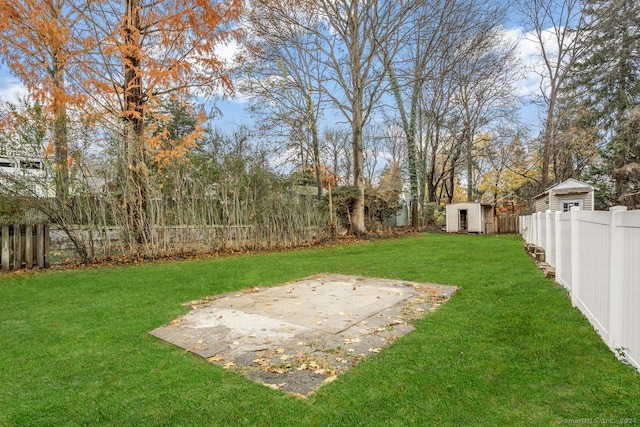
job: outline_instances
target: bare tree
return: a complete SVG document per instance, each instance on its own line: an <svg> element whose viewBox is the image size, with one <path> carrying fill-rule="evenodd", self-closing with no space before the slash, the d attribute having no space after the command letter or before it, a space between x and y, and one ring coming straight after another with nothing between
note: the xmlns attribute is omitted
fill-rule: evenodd
<svg viewBox="0 0 640 427"><path fill-rule="evenodd" d="M406 161L406 142L404 132L401 127L392 124L385 127L384 131L384 135L382 139L383 156L390 168L401 170L403 165Z"/></svg>
<svg viewBox="0 0 640 427"><path fill-rule="evenodd" d="M578 24L581 19L581 0L521 0L520 9L526 21L527 26L533 26L530 37L538 45L541 64L537 71L540 77L540 95L543 106L546 110L544 114L544 125L542 139L542 154L541 177L540 183L543 190L547 187L549 180L549 168L552 157L557 151L555 144L560 117L558 107L559 90L563 85L573 64L577 57L577 43L582 26Z"/></svg>
<svg viewBox="0 0 640 427"><path fill-rule="evenodd" d="M426 80L424 84L421 103L422 107L418 118L419 128L424 136L418 146L419 170L419 177L422 189L426 187L426 195L419 200L422 204L425 199L429 202L439 203L445 181L453 172L456 165L455 161L451 161L455 152L455 130L450 126L452 106L454 94L457 89L451 74L450 62L455 57L453 49L446 49L436 63L432 78ZM453 58L447 59L450 54Z"/></svg>
<svg viewBox="0 0 640 427"><path fill-rule="evenodd" d="M363 136L364 154L364 168L366 185L373 186L379 172L378 167L384 145L383 139L385 139L384 128L379 124L370 124L364 128Z"/></svg>
<svg viewBox="0 0 640 427"><path fill-rule="evenodd" d="M321 146L326 157L325 164L330 166L332 172L338 184L346 183L351 180L352 156L352 152L350 148L349 133L346 129L336 127L332 128L326 128L323 130L322 137L323 142Z"/></svg>
<svg viewBox="0 0 640 427"><path fill-rule="evenodd" d="M298 13L295 1L283 0L263 0L254 2L248 14L247 31L249 37L245 68L248 72L243 89L252 96L251 111L257 116L261 117L260 127L269 133L284 126L291 142L298 142L303 156L307 149L313 162L319 198L322 194L322 186L319 129L318 123L322 113L324 99L320 89L325 73L325 66L314 59L318 41L315 35L320 22L312 14Z"/></svg>
<svg viewBox="0 0 640 427"><path fill-rule="evenodd" d="M364 202L364 189L365 185L363 147L363 128L371 117L372 113L383 93L381 88L384 83L384 70L379 61L380 45L390 41L390 36L400 23L406 4L402 2L380 2L376 0L318 0L318 14L329 25L325 30L317 33L320 43L321 60L327 67L330 74L323 87L327 96L346 119L351 127L353 156L353 183L359 190L352 217L351 232L357 235L365 233Z"/></svg>
<svg viewBox="0 0 640 427"><path fill-rule="evenodd" d="M491 71L480 69L479 57L486 61L492 48L501 49L494 30L504 18L504 8L498 4L485 0L443 0L428 2L418 2L416 7L394 35L395 41L385 45L382 54L396 108L396 116L405 134L407 150L407 165L411 196L412 225L418 225L419 211L426 197L431 201L436 200L436 187L443 184L445 175L452 187L455 171L465 152L456 143L447 148L453 141L451 135L463 135L461 126L460 111L454 111L464 97L461 93L465 85L469 96L470 79L478 80L480 75L497 74L495 66ZM462 77L463 66L467 68L466 83ZM481 114L482 107L475 110ZM470 96L465 99L469 105Z"/></svg>
<svg viewBox="0 0 640 427"><path fill-rule="evenodd" d="M462 57L467 58L454 66L454 77L457 82L458 91L454 99L456 116L459 128L459 152L463 156L466 166L467 200L471 201L475 199L474 168L475 156L478 155L476 142L481 131L487 131L491 125L495 125L501 121L515 118L516 97L514 87L518 69L515 60L513 43L506 40L503 33L494 27L494 23L487 21L486 25L479 26L477 31L461 48ZM498 19L503 11L498 9L493 13Z"/></svg>
<svg viewBox="0 0 640 427"><path fill-rule="evenodd" d="M452 42L460 33L459 28L453 28L462 15L458 13L457 1L441 1L433 2L417 2L417 6L411 15L407 15L405 24L397 27L392 36L395 42L382 45L381 55L390 83L390 88L395 102L400 124L405 133L408 174L411 194L410 204L412 225L418 226L420 200L424 199L424 185L420 185L419 160L420 145L418 132L421 97L425 81L430 78L436 78L432 75L438 61L437 53L452 47Z"/></svg>

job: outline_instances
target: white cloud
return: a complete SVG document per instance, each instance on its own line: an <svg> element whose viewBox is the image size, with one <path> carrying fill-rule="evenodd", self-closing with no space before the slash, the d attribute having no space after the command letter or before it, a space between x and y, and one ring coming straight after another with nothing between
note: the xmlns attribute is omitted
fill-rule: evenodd
<svg viewBox="0 0 640 427"><path fill-rule="evenodd" d="M18 80L9 75L7 71L4 66L0 66L0 102L12 102L16 101L20 97L24 97L27 95L27 91L25 87L20 84Z"/></svg>
<svg viewBox="0 0 640 427"><path fill-rule="evenodd" d="M237 41L233 40L217 45L215 51L215 52L219 59L220 59L226 64L230 66L234 65L236 57L240 50Z"/></svg>
<svg viewBox="0 0 640 427"><path fill-rule="evenodd" d="M531 99L541 95L541 84L544 84L542 76L546 74L539 41L533 31L524 31L521 27L504 30L507 38L517 43L516 47L516 51L522 62L525 74L522 84L519 88L518 95L526 99ZM555 58L558 54L558 44L554 28L548 28L542 32L546 54L548 58Z"/></svg>
<svg viewBox="0 0 640 427"><path fill-rule="evenodd" d="M540 56L539 45L533 39L530 33L525 32L522 28L511 28L503 30L506 39L516 44L516 53L523 66L524 76L517 88L517 96L528 100L539 93L540 87L540 76L536 71L540 62Z"/></svg>

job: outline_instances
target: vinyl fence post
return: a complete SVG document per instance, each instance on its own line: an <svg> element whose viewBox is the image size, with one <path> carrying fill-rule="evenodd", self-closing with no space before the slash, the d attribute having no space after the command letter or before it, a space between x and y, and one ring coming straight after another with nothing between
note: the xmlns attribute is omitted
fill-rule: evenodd
<svg viewBox="0 0 640 427"><path fill-rule="evenodd" d="M554 246L555 250L554 259L555 265L553 266L555 270L555 276L556 282L560 283L558 279L562 278L563 270L562 272L563 260L562 256L563 250L563 244L567 244L567 242L564 242L562 238L562 224L560 220L561 211L554 211L553 214L553 218L555 234L554 238L555 238Z"/></svg>
<svg viewBox="0 0 640 427"><path fill-rule="evenodd" d="M573 306L577 306L580 298L579 291L580 293L580 230L578 217L579 211L579 207L573 206L570 213L571 217L570 223L571 229L571 283L571 300Z"/></svg>
<svg viewBox="0 0 640 427"><path fill-rule="evenodd" d="M553 217L553 213L550 209L546 211L545 238L545 262L551 266L555 266L555 246L555 227L552 227Z"/></svg>
<svg viewBox="0 0 640 427"><path fill-rule="evenodd" d="M538 231L538 212L536 212L531 215L531 243L533 243L536 247L540 243L540 239L538 237L539 232Z"/></svg>
<svg viewBox="0 0 640 427"><path fill-rule="evenodd" d="M609 278L610 282L609 315L609 342L607 343L612 350L621 347L620 341L622 337L623 321L622 317L625 312L621 309L624 305L624 285L623 281L624 263L623 249L624 247L624 230L621 226L622 214L628 209L624 206L615 206L610 208L611 217L610 222L610 271Z"/></svg>

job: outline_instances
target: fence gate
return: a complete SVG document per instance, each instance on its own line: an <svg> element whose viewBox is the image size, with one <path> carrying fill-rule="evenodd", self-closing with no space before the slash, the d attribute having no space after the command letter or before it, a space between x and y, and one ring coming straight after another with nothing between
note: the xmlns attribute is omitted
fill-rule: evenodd
<svg viewBox="0 0 640 427"><path fill-rule="evenodd" d="M1 270L4 272L25 268L30 269L36 266L43 268L49 267L49 249L50 245L49 228L48 224L0 224L0 254Z"/></svg>

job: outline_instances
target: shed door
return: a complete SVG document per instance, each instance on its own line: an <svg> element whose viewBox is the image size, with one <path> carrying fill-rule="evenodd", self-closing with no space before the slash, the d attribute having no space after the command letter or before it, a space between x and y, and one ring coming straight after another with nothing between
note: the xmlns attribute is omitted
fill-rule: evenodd
<svg viewBox="0 0 640 427"><path fill-rule="evenodd" d="M459 210L459 231L468 231L468 212L465 208L465 210Z"/></svg>

